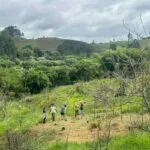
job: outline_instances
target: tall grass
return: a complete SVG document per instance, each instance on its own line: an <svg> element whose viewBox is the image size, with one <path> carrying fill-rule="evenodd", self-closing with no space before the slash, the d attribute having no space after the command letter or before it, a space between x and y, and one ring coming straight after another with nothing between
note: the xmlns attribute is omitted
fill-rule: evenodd
<svg viewBox="0 0 150 150"><path fill-rule="evenodd" d="M124 136L120 136L112 138L112 139L109 144L108 149L109 150L149 150L150 148L150 135L147 133L135 132L137 133L130 133ZM68 143L67 146L67 150L100 150L99 144L96 142L92 142L90 143ZM48 150L65 150L66 146L66 143L57 143L55 144L49 145L49 146ZM101 150L105 150L105 140L102 145Z"/></svg>
<svg viewBox="0 0 150 150"><path fill-rule="evenodd" d="M116 137L113 139L112 140L109 145L109 149L112 150L149 150L150 148L150 137L149 133L145 133L139 132L137 133L131 133L127 135L123 136Z"/></svg>

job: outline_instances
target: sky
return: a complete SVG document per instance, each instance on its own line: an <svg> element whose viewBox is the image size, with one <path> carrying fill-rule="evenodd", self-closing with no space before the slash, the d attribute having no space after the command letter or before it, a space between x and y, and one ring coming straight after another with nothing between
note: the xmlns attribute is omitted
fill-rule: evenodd
<svg viewBox="0 0 150 150"><path fill-rule="evenodd" d="M98 42L105 42L113 40L122 40L126 39L129 31L135 34L137 33L143 36L148 36L150 33L150 0L24 0L0 0L0 27L1 31L4 27L11 25L19 26L18 27L25 34L25 38L51 37L57 37L71 39L79 40L89 42L93 41Z"/></svg>

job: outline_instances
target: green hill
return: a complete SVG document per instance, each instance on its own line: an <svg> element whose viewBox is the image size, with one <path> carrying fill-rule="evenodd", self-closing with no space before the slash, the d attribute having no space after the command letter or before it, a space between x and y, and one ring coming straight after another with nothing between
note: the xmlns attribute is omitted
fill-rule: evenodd
<svg viewBox="0 0 150 150"><path fill-rule="evenodd" d="M21 48L27 45L31 45L33 48L37 47L41 49L41 50L48 51L54 51L58 50L59 51L63 51L67 53L70 52L68 53L76 52L83 53L87 51L90 52L92 49L91 45L85 42L78 41L74 40L70 40L57 38L45 38L31 39L19 38L15 38L14 41L15 41L15 45L19 48Z"/></svg>
<svg viewBox="0 0 150 150"><path fill-rule="evenodd" d="M59 45L61 45L63 43L63 39L55 38L45 38L31 39L19 38L15 38L15 40L14 40L17 47L20 48L24 47L26 45L30 45L35 48L36 47L37 47L43 50L48 51L55 51Z"/></svg>
<svg viewBox="0 0 150 150"><path fill-rule="evenodd" d="M101 52L105 50L109 49L110 45L110 43L114 43L115 44L119 47L127 47L128 43L127 41L116 41L114 42L101 43L95 44L93 46L94 50L98 52ZM149 50L150 46L150 39L148 38L144 38L146 39L139 40L140 45L142 49L147 49L148 48Z"/></svg>
<svg viewBox="0 0 150 150"><path fill-rule="evenodd" d="M38 48L42 50L43 51L58 51L62 54L69 55L76 54L74 55L83 54L87 54L93 52L102 52L106 50L110 49L110 44L112 43L116 45L118 47L127 47L128 43L127 41L119 41L103 43L91 44L85 42L73 40L64 39L56 38L46 38L42 37L44 38L33 39L17 38L14 39L16 47L20 49L25 46L27 45L31 45L34 48ZM146 39L139 40L140 47L143 49L149 49L150 47L150 39L146 38Z"/></svg>

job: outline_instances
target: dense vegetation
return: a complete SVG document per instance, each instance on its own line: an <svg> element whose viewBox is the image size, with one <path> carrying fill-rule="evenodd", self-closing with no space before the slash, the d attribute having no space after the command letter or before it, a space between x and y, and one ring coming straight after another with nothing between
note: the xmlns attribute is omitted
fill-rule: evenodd
<svg viewBox="0 0 150 150"><path fill-rule="evenodd" d="M19 93L26 92L37 93L41 91L46 88L52 88L56 86L61 85L72 84L79 81L87 81L98 78L102 78L110 76L114 77L113 76L114 72L121 70L124 71L124 76L129 77L134 76L134 73L132 67L138 71L140 71L141 66L141 62L143 58L149 61L149 52L136 49L119 49L115 51L107 51L101 54L95 53L92 54L88 57L84 56L63 56L63 58L53 59L52 60L48 58L42 57L36 57L28 53L34 53L34 50L28 48L26 49L23 48L23 51L19 52L20 53L27 49L27 53L25 53L21 56L20 54L15 60L5 56L1 57L0 70L1 68L1 75L0 79L1 83L1 88L5 91L6 86L9 86L9 91L13 92L18 95ZM134 65L130 64L129 59L131 59L133 64ZM13 76L14 80L10 80ZM54 57L56 56L51 56Z"/></svg>
<svg viewBox="0 0 150 150"><path fill-rule="evenodd" d="M78 55L83 54L90 54L92 51L92 46L89 45L89 44L82 42L70 40L66 40L57 48L57 52L58 50L62 55L67 54L71 54L69 55L74 54Z"/></svg>
<svg viewBox="0 0 150 150"><path fill-rule="evenodd" d="M149 124L150 102L150 67L150 53L149 48L143 48L138 40L134 39L120 43L115 42L107 44L88 44L83 42L68 40L62 40L55 44L55 50L51 51L47 49L43 49L31 40L20 38L24 35L17 27L11 26L4 29L0 34L0 119L0 149L18 150L29 149L41 149L45 150L49 149L53 150L62 149L74 150L83 149L103 149L118 150L122 149L131 150L137 149L148 150L149 146ZM58 140L56 136L60 129L54 128L48 128L47 131L39 130L36 134L32 130L35 126L41 124L41 111L43 107L49 108L49 104L53 102L59 106L64 103L68 104L67 115L72 116L74 112L74 105L81 100L85 101L85 113L87 118L86 122L91 130L103 133L102 137L98 137L95 141L84 143L77 143L65 141L56 142ZM117 122L110 124L118 117L123 123L123 115L129 116L130 120L130 125L126 123L124 128L126 129L124 134L110 137L110 130L121 124ZM23 44L17 45L15 41L23 41ZM140 118L141 121L135 119L134 115ZM37 39L42 43L42 39ZM55 143L50 143L56 139ZM145 114L146 121L143 119ZM134 123L131 121L133 116Z"/></svg>

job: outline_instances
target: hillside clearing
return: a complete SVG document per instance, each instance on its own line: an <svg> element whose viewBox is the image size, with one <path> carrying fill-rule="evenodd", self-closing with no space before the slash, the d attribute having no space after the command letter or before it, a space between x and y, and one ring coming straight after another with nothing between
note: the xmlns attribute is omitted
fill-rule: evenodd
<svg viewBox="0 0 150 150"><path fill-rule="evenodd" d="M92 120L86 115L83 119L77 120L73 118L75 117L67 117L67 121L61 120L59 119L58 121L54 122L49 122L45 124L39 124L31 129L30 136L34 136L35 134L39 132L43 132L50 129L50 130L54 130L55 134L55 140L53 141L57 141L58 140L63 142L67 140L70 142L88 142L97 140L97 138L103 138L103 137L105 133L96 128L91 129L90 126L94 121ZM121 136L127 134L133 122L142 121L142 117L141 115L133 114L126 114L127 115L124 115L122 121L120 117L116 117L111 120L111 131L110 135L111 137L116 136ZM149 122L150 120L150 116L149 114L145 114L143 117L143 121ZM62 132L62 128L66 128L63 130Z"/></svg>

